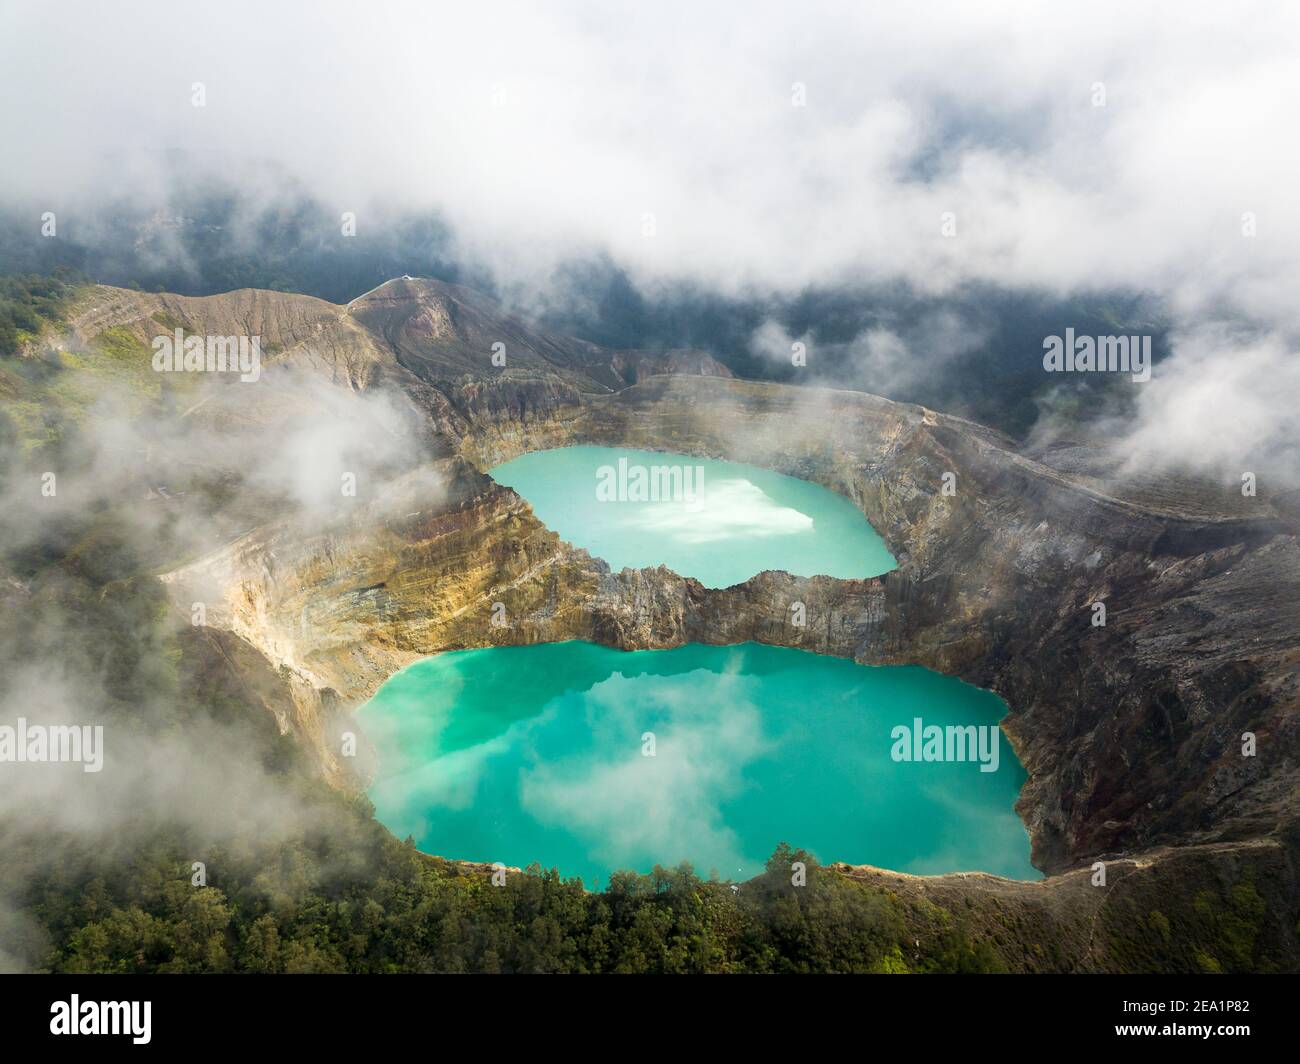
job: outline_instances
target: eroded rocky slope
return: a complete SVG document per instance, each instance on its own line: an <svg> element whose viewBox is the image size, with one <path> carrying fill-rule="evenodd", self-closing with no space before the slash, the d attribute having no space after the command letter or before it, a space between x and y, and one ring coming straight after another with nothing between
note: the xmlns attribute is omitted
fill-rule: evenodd
<svg viewBox="0 0 1300 1064"><path fill-rule="evenodd" d="M625 648L758 640L875 662L913 662L960 676L1002 694L1012 708L1005 725L1032 777L1021 802L1040 866L1054 869L1093 855L1220 833L1266 831L1292 796L1296 742L1295 632L1299 621L1300 557L1293 532L1267 511L1254 518L1189 519L1098 496L1017 455L1007 440L960 420L862 395L807 392L784 386L664 377L610 396L512 418L495 411L465 451L481 467L529 449L584 442L654 447L752 462L813 479L850 497L878 529L901 564L881 579L857 582L764 573L737 587L714 591L662 569L615 572L545 531L522 500L454 458L443 462L429 497L399 485L328 532L268 527L168 579L181 583L214 577L233 630L351 705L367 697L393 669L420 655L455 647L582 637ZM1259 756L1241 757L1243 731L1258 735ZM790 608L798 600L807 606L808 626L793 627ZM1094 601L1107 603L1107 626L1091 625ZM492 603L504 603L509 625L491 626ZM956 496L939 492L945 472L956 474Z"/></svg>
<svg viewBox="0 0 1300 1064"><path fill-rule="evenodd" d="M309 525L294 516L267 523L164 577L179 603L207 602L209 623L255 653L283 686L276 715L314 752L324 774L342 787L362 786L367 764L338 756L341 731L358 729L349 714L396 669L423 655L449 648L581 638L626 648L758 640L876 663L920 663L998 692L1011 706L1004 726L1030 776L1018 807L1032 834L1035 863L1050 873L1121 858L1137 868L1251 842L1281 865L1281 924L1295 927L1292 827L1297 811L1300 552L1292 519L1266 497L1186 506L1161 493L1108 492L1096 477L1074 476L1021 454L1010 439L960 419L866 395L730 380L705 356L645 356L535 335L471 295L396 281L342 309L285 296L287 319L267 326L279 345L272 369L322 374L344 389L397 389L428 423L432 460ZM877 580L845 581L765 572L738 586L714 591L663 569L616 572L541 527L524 501L483 474L491 465L529 450L579 443L614 444L740 460L813 480L849 497L880 532L900 566ZM148 315L223 331L180 297L112 297L160 302ZM106 322L149 334L138 313L101 308L77 325L88 335ZM491 366L485 346L495 336L527 354L504 371ZM262 327L262 294L236 300L249 327ZM987 894L986 878L939 877L955 889ZM795 601L807 606L806 628L790 622ZM1106 604L1107 624L1093 627L1091 604ZM1257 756L1241 756L1245 732L1256 736ZM492 605L504 604L507 624L492 624Z"/></svg>

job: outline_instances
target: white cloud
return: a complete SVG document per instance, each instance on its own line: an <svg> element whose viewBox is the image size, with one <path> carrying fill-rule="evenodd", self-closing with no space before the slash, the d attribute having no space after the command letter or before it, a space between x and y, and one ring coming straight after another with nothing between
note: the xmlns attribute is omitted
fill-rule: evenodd
<svg viewBox="0 0 1300 1064"><path fill-rule="evenodd" d="M1123 431L1117 446L1128 454L1127 473L1147 473L1189 465L1226 482L1235 481L1242 473L1300 469L1300 438L1297 434L1297 398L1300 394L1300 351L1275 334L1243 338L1222 325L1205 325L1175 339L1179 357L1165 364L1138 392L1138 416L1133 426Z"/></svg>
<svg viewBox="0 0 1300 1064"><path fill-rule="evenodd" d="M968 281L1065 293L1128 288L1160 297L1184 330L1222 316L1286 336L1300 333L1300 209L1291 190L1300 159L1292 112L1300 91L1300 17L1291 6L1104 2L1078 6L938 3L900 5L664 3L616 10L594 0L553 5L312 4L311 13L244 1L202 8L155 2L130 7L32 5L9 11L0 50L0 138L17 164L0 170L0 197L55 211L72 234L90 197L143 197L165 185L180 152L200 174L237 176L245 192L271 194L293 175L334 211L356 210L361 230L388 209L431 207L446 214L463 260L488 268L506 285L545 286L555 264L576 255L608 254L644 288L685 280L722 292L795 294L808 287L900 282L936 294ZM868 380L896 371L909 336L894 324L860 337ZM1233 374L1225 359L1177 349L1170 376ZM1249 389L1226 389L1220 416L1250 422ZM194 81L205 83L207 106L190 105ZM944 212L956 215L956 237L939 231ZM1257 236L1242 236L1244 215L1254 215ZM806 89L806 106L791 105L796 82ZM1244 446L1278 448L1257 432ZM1094 106L1095 84L1104 84L1105 106Z"/></svg>
<svg viewBox="0 0 1300 1064"><path fill-rule="evenodd" d="M942 3L890 9L819 5L663 5L614 13L601 4L456 6L313 4L311 19L297 11L236 3L205 11L144 2L129 19L110 9L33 6L12 15L0 59L8 84L0 134L22 166L5 168L4 187L61 202L89 183L124 194L163 178L170 148L184 149L204 172L252 174L257 159L275 159L341 210L402 202L444 207L467 250L504 273L529 271L578 248L608 250L646 281L670 277L795 291L807 283L903 277L928 288L975 276L1009 284L1162 286L1194 302L1225 288L1245 304L1279 310L1275 269L1297 270L1296 210L1287 182L1300 160L1289 108L1300 85L1299 20L1285 6L1190 14L1182 4L1098 4L1076 9ZM1261 236L1247 245L1238 232L1243 211L1257 212ZM943 211L957 214L958 237L939 235ZM207 106L190 105L194 81L205 83ZM1092 85L1106 83L1106 107L1093 107ZM791 106L794 83L806 85L807 106ZM646 213L656 216L655 237L641 233Z"/></svg>

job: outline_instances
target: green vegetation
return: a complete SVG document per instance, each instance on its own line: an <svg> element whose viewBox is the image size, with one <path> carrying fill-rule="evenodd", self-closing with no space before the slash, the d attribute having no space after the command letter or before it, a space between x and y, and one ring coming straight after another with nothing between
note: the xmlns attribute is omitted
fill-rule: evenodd
<svg viewBox="0 0 1300 1064"><path fill-rule="evenodd" d="M1180 873L1165 873L1166 881L1149 885L1149 896L1162 898L1162 910L1151 910L1140 916L1137 898L1123 898L1102 910L1109 953L1127 970L1141 972L1201 972L1206 974L1290 971L1285 946L1288 914L1265 901L1256 884L1260 871L1247 864L1229 878L1196 869L1189 863Z"/></svg>
<svg viewBox="0 0 1300 1064"><path fill-rule="evenodd" d="M152 370L150 349L145 338L122 326L111 327L96 335L84 346L49 336L29 350L30 358L0 357L0 442L16 442L20 453L31 458L44 454L47 468L60 455L73 430L103 407L119 417L124 411L139 416L167 390L179 396L200 385L189 379L162 381ZM64 322L81 283L78 275L69 270L60 270L49 276L0 276L0 356L11 356L24 344L36 339L49 326ZM171 328L171 319L160 311L154 318Z"/></svg>
<svg viewBox="0 0 1300 1064"><path fill-rule="evenodd" d="M90 677L97 702L83 706L84 719L103 721L120 745L133 734L153 742L202 735L205 758L217 747L236 752L243 778L207 782L203 817L127 811L102 835L40 830L16 817L0 824L6 852L0 870L0 961L15 967L58 972L859 972L902 973L1070 970L1086 954L1113 971L1268 971L1290 966L1276 922L1295 923L1270 883L1267 906L1249 869L1228 879L1174 868L1161 879L1123 879L1101 912L1094 940L1086 912L1051 919L1046 909L976 892L944 904L821 867L811 855L782 844L763 876L739 886L700 878L689 867L617 874L600 894L536 866L494 885L488 871L423 855L378 824L365 797L348 797L319 781L296 739L282 735L216 636L176 618L150 571L158 550L142 548L122 515L108 511L52 523L36 546L3 549L0 566L27 585L21 601L0 610L0 688L19 662L59 661L66 683ZM287 814L273 831L250 830L241 819L239 793L254 778L270 781ZM191 884L195 860L206 863L207 885ZM794 863L806 864L806 885L791 884Z"/></svg>
<svg viewBox="0 0 1300 1064"><path fill-rule="evenodd" d="M0 276L0 356L14 354L22 343L39 335L44 325L64 321L69 302L82 280L76 272L61 267L48 276L36 275Z"/></svg>
<svg viewBox="0 0 1300 1064"><path fill-rule="evenodd" d="M689 867L617 874L601 894L536 866L495 886L488 873L423 855L379 825L366 798L345 796L316 779L298 742L281 735L213 636L174 617L128 526L109 512L49 530L38 551L6 552L0 563L27 583L21 609L0 610L0 656L7 676L16 662L60 661L66 677L92 678L97 703L81 707L87 719L103 721L120 749L135 737L152 744L200 733L247 764L247 780L222 779L199 828L194 814L151 820L128 808L103 836L33 829L16 817L0 826L6 844L0 869L1 935L14 965L59 972L301 971L358 972L762 972L983 970L997 963L953 925L916 948L899 902L888 893L819 867L812 856L784 845L774 853L764 876L740 886L699 878ZM272 783L287 813L279 828L261 833L241 826L237 793L254 778ZM207 885L191 885L194 860L207 864ZM806 864L807 885L792 886L792 864Z"/></svg>
<svg viewBox="0 0 1300 1064"><path fill-rule="evenodd" d="M77 720L103 723L117 745L136 739L168 753L189 748L195 774L218 750L233 755L239 778L206 779L201 818L146 799L118 811L101 834L64 831L33 815L0 816L0 966L64 972L232 971L663 972L917 972L1058 971L1086 967L1123 971L1294 971L1300 911L1286 867L1230 857L1217 862L1171 861L1120 877L1097 912L1057 895L990 891L905 892L819 866L810 854L782 845L762 877L734 888L682 868L620 874L599 894L536 866L496 887L486 872L423 855L378 824L366 799L347 796L321 783L298 740L280 733L257 680L230 660L237 647L178 618L152 574L193 548L193 522L122 496L79 509L51 507L34 531L31 506L0 513L0 693L19 705L34 692L71 698ZM109 377L128 383L148 355L123 331L110 328L81 353L0 360L0 468L33 484L42 468L84 474L98 457L78 439L78 422ZM265 784L285 814L269 831L247 826L240 788ZM239 494L222 479L185 483L196 513L228 512L239 505ZM191 885L195 860L207 864L207 885ZM807 864L806 886L790 883L794 862Z"/></svg>
<svg viewBox="0 0 1300 1064"><path fill-rule="evenodd" d="M183 328L184 323L178 318L168 312L160 310L151 315L152 320L167 329L173 331L178 328Z"/></svg>
<svg viewBox="0 0 1300 1064"><path fill-rule="evenodd" d="M205 851L210 885L192 887L190 861L194 848L175 838L160 838L125 862L108 867L60 865L31 890L37 901L28 911L54 942L37 963L58 972L512 972L557 973L906 972L913 970L957 970L952 942L942 943L946 952L921 955L907 949L893 898L811 866L807 887L790 887L787 861L808 856L784 847L773 856L773 871L733 893L729 885L701 880L688 868L654 870L650 875L619 874L602 894L585 893L580 883L534 867L493 886L488 875L422 855L371 820L358 800L351 817L332 809L332 828L266 849L237 846ZM319 794L321 809L337 804L336 796Z"/></svg>

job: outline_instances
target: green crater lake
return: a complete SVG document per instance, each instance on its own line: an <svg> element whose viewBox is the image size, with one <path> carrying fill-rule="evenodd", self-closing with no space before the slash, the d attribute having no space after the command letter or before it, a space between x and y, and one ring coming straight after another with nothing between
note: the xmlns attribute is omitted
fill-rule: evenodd
<svg viewBox="0 0 1300 1064"><path fill-rule="evenodd" d="M379 818L399 837L413 836L421 850L450 857L524 867L534 862L603 886L616 869L643 871L690 861L698 872L738 880L753 876L781 840L811 851L821 859L865 863L918 874L979 870L1019 879L1040 878L1029 862L1028 834L1012 808L1026 775L997 725L1006 707L994 694L918 667L869 667L797 650L752 644L627 652L576 642L449 652L420 661L390 679L362 710L360 720L380 755L378 775L370 791ZM969 725L987 741L980 758L963 761L925 759L924 734Z"/></svg>
<svg viewBox="0 0 1300 1064"><path fill-rule="evenodd" d="M663 565L714 588L737 584L764 570L782 570L798 576L824 575L847 579L862 579L883 574L897 564L876 532L851 501L819 485L752 466L675 454L600 447L575 446L527 454L491 469L491 477L527 499L540 521L565 539L609 563L615 570Z"/></svg>

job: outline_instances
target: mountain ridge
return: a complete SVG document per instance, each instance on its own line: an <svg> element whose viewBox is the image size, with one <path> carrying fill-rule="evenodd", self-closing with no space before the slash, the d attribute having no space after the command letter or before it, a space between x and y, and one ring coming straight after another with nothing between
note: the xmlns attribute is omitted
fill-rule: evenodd
<svg viewBox="0 0 1300 1064"><path fill-rule="evenodd" d="M293 417L315 426L323 443L354 398L388 397L375 431L411 425L427 452L389 456L385 475L360 481L355 502L322 510L272 504L239 508L247 481L190 479L188 495L137 456L150 507L205 533L180 560L158 549L157 572L179 629L189 632L194 602L206 604L205 634L236 687L247 690L336 790L355 796L366 786L366 759L339 756L343 732L361 733L351 712L398 667L440 650L583 638L626 649L754 640L880 664L921 664L998 692L1011 707L1003 726L1030 776L1017 807L1033 838L1035 864L1050 873L1040 890L961 874L926 878L921 888L994 918L1008 898L1026 916L1089 887L1080 872L1093 862L1120 862L1125 904L1161 909L1172 883L1208 888L1249 876L1272 907L1283 954L1295 964L1298 692L1300 556L1295 533L1267 497L1181 507L1176 497L1119 497L1100 481L1043 463L1002 433L956 416L863 393L656 370L710 370L706 355L614 352L494 317L489 302L451 299L438 283L396 278L348 305L253 289L195 298L95 286L72 309L65 347L78 348L74 362L49 372L78 379L103 367L128 367L146 401L136 417L212 428L208 473L243 463L245 477L273 454L222 447L256 425L258 446L274 450ZM849 498L880 533L900 567L874 581L844 581L766 571L733 588L707 589L662 567L619 571L556 537L517 494L492 482L486 470L520 453L575 443L633 447L747 462L817 482ZM255 385L230 380L167 410L167 389L210 374L152 374L150 339L178 328L196 332L266 331L267 370ZM1027 966L1100 968L1083 925L1058 908L1071 959L1023 960ZM493 367L483 345L494 329L507 337L507 368ZM1239 758L1235 737L1249 730L1260 738L1260 758ZM532 345L521 365L509 365L510 336ZM1109 625L1091 628L1089 606L1105 600ZM810 624L791 626L790 602L804 602ZM901 898L917 884L879 872ZM493 626L490 606L504 602L510 624ZM24 584L9 581L7 595L21 603ZM955 476L955 495L940 492L945 472Z"/></svg>

